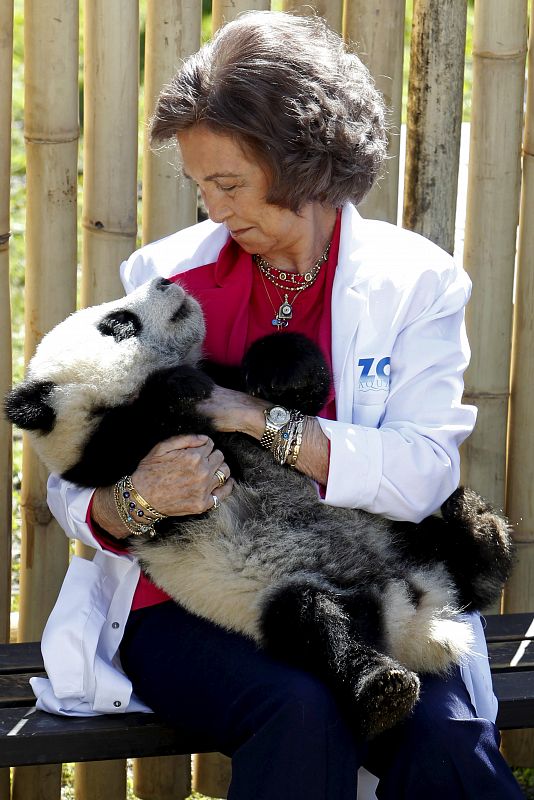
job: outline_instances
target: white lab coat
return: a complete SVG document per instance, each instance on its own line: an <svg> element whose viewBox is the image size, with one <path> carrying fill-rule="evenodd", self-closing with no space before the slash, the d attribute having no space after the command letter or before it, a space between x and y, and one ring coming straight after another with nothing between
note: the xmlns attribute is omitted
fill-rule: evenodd
<svg viewBox="0 0 534 800"><path fill-rule="evenodd" d="M456 487L459 479L458 446L472 430L476 415L475 409L461 404L462 376L470 355L463 323L464 306L470 293L470 280L449 256L424 238L382 222L363 220L350 204L343 209L338 264L332 293L332 357L338 421L318 420L331 443L330 469L325 501L333 505L360 508L396 519L418 521L435 510ZM52 512L68 535L80 539L98 550L93 562L73 558L57 602L44 631L42 646L48 678L31 679L39 708L55 713L77 715L147 710L131 693L131 685L121 669L117 654L139 573L139 565L128 555L119 556L102 549L85 522L91 492L50 475L48 501ZM121 276L127 292L156 275L170 276L215 261L228 236L224 227L208 221L141 248L121 266ZM462 667L462 675L478 715L495 720L496 710L480 618L471 616L475 635L474 655Z"/></svg>

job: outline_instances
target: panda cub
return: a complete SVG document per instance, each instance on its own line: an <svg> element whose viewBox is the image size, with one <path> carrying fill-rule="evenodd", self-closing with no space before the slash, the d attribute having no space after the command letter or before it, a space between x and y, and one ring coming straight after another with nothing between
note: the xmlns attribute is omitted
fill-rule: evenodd
<svg viewBox="0 0 534 800"><path fill-rule="evenodd" d="M333 507L319 501L314 483L294 469L277 466L271 454L245 435L219 433L197 409L197 402L209 396L214 382L199 366L205 329L200 305L177 284L158 277L123 299L78 311L45 336L30 363L26 379L6 396L7 417L31 433L36 450L49 469L82 486L108 486L133 470L156 442L181 433L208 433L223 452L237 482L233 492L216 511L161 521L157 538L134 537L128 541L146 573L171 596L190 611L254 639L274 655L317 674L332 687L358 736L372 737L407 716L419 696L418 672L442 673L470 652L471 630L460 611L481 609L496 599L511 567L512 547L507 523L472 491L460 489L442 506L442 517L429 517L419 524L393 522L362 511ZM243 371L246 389L271 401L317 414L328 392L328 371L316 347L299 335L277 334L254 344L246 357ZM224 368L217 369L216 380L224 380Z"/></svg>

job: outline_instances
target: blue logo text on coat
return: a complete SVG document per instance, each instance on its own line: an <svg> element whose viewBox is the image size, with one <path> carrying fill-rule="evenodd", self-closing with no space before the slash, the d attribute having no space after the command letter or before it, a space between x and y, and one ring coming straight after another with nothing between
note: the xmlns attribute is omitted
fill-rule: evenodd
<svg viewBox="0 0 534 800"><path fill-rule="evenodd" d="M358 387L359 391L386 391L389 389L390 375L390 364L391 358L388 356L379 358L372 357L364 358L360 358L358 362L358 367L360 370L358 381L359 383Z"/></svg>

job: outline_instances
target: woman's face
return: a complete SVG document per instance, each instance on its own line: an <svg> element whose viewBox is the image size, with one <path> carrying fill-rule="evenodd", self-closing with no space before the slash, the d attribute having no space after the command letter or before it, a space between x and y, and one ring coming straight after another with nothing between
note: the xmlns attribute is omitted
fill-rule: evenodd
<svg viewBox="0 0 534 800"><path fill-rule="evenodd" d="M246 252L263 254L266 258L270 254L282 254L286 251L290 251L294 243L302 234L301 228L302 218L291 211L267 203L265 199L269 188L269 179L264 167L244 151L236 140L226 135L213 132L201 124L176 134L182 157L184 175L197 183L211 220L225 225L232 236Z"/></svg>

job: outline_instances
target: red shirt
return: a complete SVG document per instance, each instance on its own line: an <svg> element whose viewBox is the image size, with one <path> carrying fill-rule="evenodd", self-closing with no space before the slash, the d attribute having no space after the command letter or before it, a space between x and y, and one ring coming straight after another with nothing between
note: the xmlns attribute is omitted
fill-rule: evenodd
<svg viewBox="0 0 534 800"><path fill-rule="evenodd" d="M206 320L205 357L223 364L236 365L240 363L245 352L254 341L277 330L272 324L276 311L284 299L284 293L264 277L250 255L244 252L234 240L230 239L222 249L216 262L189 270L173 278L200 302ZM293 316L286 330L304 334L321 348L330 368L332 364L331 347L331 295L339 248L341 212L338 212L328 259L322 267L314 284L299 293L292 303ZM163 602L171 598L141 573L132 603L133 610ZM113 542L95 533L95 537L105 549L118 553L124 552L126 545ZM329 419L336 419L334 389L320 415ZM288 300L292 302L294 293L288 292ZM86 517L89 524L91 506ZM278 271L273 269L275 277Z"/></svg>

